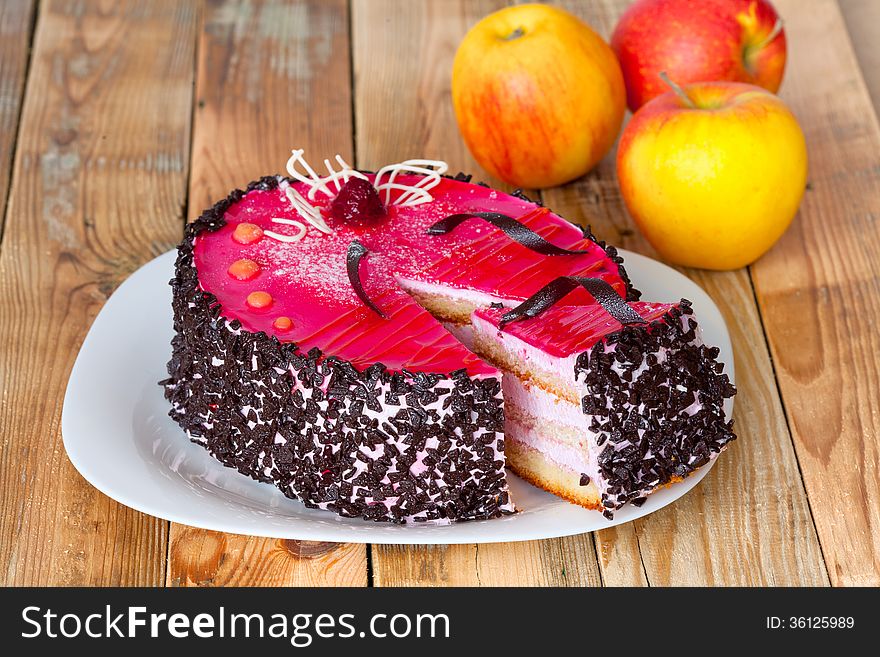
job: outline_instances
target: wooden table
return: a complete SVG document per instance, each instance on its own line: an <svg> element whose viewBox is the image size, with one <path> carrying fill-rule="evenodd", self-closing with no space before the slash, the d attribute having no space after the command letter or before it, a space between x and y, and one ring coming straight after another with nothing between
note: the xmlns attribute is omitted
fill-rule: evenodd
<svg viewBox="0 0 880 657"><path fill-rule="evenodd" d="M459 138L449 96L451 57L468 27L504 0L320 0L237 2L4 0L0 5L0 203L5 210L0 228L0 580L9 585L650 585L880 585L880 130L875 109L880 101L880 1L864 0L774 0L786 23L790 52L782 94L802 122L810 151L810 183L798 218L774 249L749 269L726 273L686 271L716 299L732 329L739 389L735 412L739 439L699 487L675 504L637 522L586 535L523 543L450 546L372 546L265 539L198 530L139 514L98 493L71 467L59 435L62 398L70 369L89 326L109 294L136 268L178 243L184 223L230 190L266 173L282 170L290 147L304 146L313 161L339 153L363 169L422 155L440 158L487 181ZM580 181L541 193L544 202L572 220L592 224L598 235L630 250L652 253L624 211L610 158ZM608 36L626 1L560 2Z"/></svg>

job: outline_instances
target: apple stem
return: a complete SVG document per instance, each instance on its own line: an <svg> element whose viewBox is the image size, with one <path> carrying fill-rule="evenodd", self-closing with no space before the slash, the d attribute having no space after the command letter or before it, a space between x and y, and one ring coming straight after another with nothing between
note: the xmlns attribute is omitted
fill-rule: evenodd
<svg viewBox="0 0 880 657"><path fill-rule="evenodd" d="M671 79L665 71L660 71L659 76L663 81L682 101L689 108L695 109L698 107L688 95L683 88Z"/></svg>
<svg viewBox="0 0 880 657"><path fill-rule="evenodd" d="M781 18L778 17L771 31L763 40L753 47L753 51L759 51L769 44L779 35L783 28L783 22Z"/></svg>
<svg viewBox="0 0 880 657"><path fill-rule="evenodd" d="M518 27L503 38L506 41L510 41L521 37L525 35L525 31L522 27Z"/></svg>

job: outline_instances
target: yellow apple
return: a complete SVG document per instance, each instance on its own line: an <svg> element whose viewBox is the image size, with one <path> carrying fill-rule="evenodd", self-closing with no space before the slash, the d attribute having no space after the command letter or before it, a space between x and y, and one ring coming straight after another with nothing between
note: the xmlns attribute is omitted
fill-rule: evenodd
<svg viewBox="0 0 880 657"><path fill-rule="evenodd" d="M468 147L480 165L499 178L516 186L538 188L558 185L583 175L610 150L619 132L625 110L625 91L622 73L612 49L585 23L565 10L541 4L526 4L507 7L484 18L470 30L460 45L454 60L451 91L457 122Z"/></svg>
<svg viewBox="0 0 880 657"><path fill-rule="evenodd" d="M778 240L794 218L805 189L807 173L807 153L803 132L794 116L780 98L757 86L732 82L702 82L675 89L648 102L632 117L619 142L617 168L621 193L628 209L642 232L663 258L679 265L728 271L754 262Z"/></svg>

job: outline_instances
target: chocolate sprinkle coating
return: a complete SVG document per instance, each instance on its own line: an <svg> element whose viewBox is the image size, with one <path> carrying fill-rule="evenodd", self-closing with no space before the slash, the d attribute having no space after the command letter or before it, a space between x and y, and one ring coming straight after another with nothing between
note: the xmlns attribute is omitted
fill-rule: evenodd
<svg viewBox="0 0 880 657"><path fill-rule="evenodd" d="M540 200L536 200L529 197L524 192L521 188L516 188L509 194L512 196L533 204L539 207L544 207L544 203Z"/></svg>
<svg viewBox="0 0 880 657"><path fill-rule="evenodd" d="M590 429L598 434L597 445L602 449L598 458L599 470L609 486L602 496L606 518L629 501L640 507L646 493L658 487L686 477L708 462L736 437L732 430L733 422L725 419L723 403L737 392L717 360L719 349L698 343L697 328L690 301L683 300L662 317L649 324L627 326L608 336L577 358L574 377L588 390L582 399L583 412L591 418Z"/></svg>
<svg viewBox="0 0 880 657"><path fill-rule="evenodd" d="M179 247L172 286L175 332L167 378L161 382L172 408L169 414L195 442L204 446L217 460L259 481L274 483L286 496L301 500L308 507L321 507L345 516L393 522L463 520L491 518L512 512L503 466L503 408L499 378L470 379L464 369L447 373L391 372L379 362L360 372L348 362L313 349L303 354L294 343L283 343L273 336L245 331L237 320L226 321L216 296L201 290L193 259L193 242L201 233L218 231L225 224L224 213L250 191L275 189L283 178L263 177L217 203L186 228L184 240ZM425 471L415 475L411 468L421 452L427 452ZM384 410L389 419L378 421Z"/></svg>
<svg viewBox="0 0 880 657"><path fill-rule="evenodd" d="M593 232L590 225L585 227L577 224L572 224L581 230L584 238L594 242L604 250L609 259L616 263L618 267L618 272L627 289L626 301L638 301L641 297L641 291L633 287L631 280L623 265L623 258L619 254L617 248L606 243L606 241L598 239Z"/></svg>

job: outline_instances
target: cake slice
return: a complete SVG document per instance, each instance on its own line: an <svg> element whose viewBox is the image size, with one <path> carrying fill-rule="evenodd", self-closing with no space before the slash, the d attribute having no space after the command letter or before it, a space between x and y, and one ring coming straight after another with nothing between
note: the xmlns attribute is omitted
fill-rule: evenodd
<svg viewBox="0 0 880 657"><path fill-rule="evenodd" d="M607 518L629 501L639 506L651 492L686 477L716 457L735 436L723 410L724 400L736 394L718 359L718 348L704 345L690 302L683 300L675 304L624 302L611 287L598 279L561 277L512 310L496 307L476 309L472 318L475 351L503 370L502 390L505 402L505 450L508 466L527 481L584 507L602 510ZM554 305L575 287L586 287L600 300L596 304L575 306Z"/></svg>

